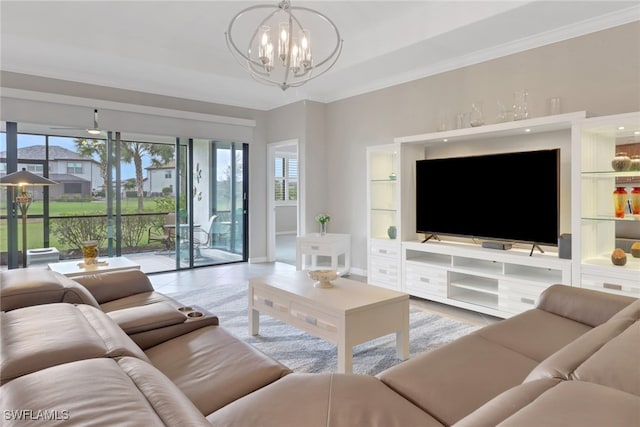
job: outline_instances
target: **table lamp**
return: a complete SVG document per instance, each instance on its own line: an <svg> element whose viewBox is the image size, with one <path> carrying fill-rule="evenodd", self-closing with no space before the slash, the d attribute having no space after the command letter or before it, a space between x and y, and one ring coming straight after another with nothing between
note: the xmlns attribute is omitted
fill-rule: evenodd
<svg viewBox="0 0 640 427"><path fill-rule="evenodd" d="M23 243L22 258L23 269L27 267L27 232L26 230L28 209L32 201L32 197L26 190L26 186L43 186L56 185L58 183L41 176L32 173L23 168L21 171L14 172L0 178L0 186L21 187L21 192L15 196L15 202L18 206L22 215L22 241Z"/></svg>

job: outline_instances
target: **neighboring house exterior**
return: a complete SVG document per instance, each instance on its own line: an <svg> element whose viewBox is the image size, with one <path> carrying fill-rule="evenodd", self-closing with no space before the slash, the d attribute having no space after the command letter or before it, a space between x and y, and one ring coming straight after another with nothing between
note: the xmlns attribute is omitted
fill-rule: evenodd
<svg viewBox="0 0 640 427"><path fill-rule="evenodd" d="M170 161L163 165L150 166L146 168L147 172L147 176L143 183L143 189L148 196L152 197L157 196L161 196L164 188L171 188L170 196L174 194L175 170L175 161Z"/></svg>
<svg viewBox="0 0 640 427"><path fill-rule="evenodd" d="M54 200L63 197L69 198L90 196L93 190L99 190L103 188L104 184L100 171L100 164L92 158L82 156L75 152L59 146L51 145L49 147L48 178L60 184L49 187L50 198ZM44 167L46 156L46 147L42 145L34 145L18 149L18 170L25 169L37 175L44 175ZM30 189L35 200L42 199L43 188L36 186ZM0 165L0 176L6 175L6 164L4 160ZM39 160L43 163L21 163L23 159ZM0 152L0 159L6 159L6 152Z"/></svg>

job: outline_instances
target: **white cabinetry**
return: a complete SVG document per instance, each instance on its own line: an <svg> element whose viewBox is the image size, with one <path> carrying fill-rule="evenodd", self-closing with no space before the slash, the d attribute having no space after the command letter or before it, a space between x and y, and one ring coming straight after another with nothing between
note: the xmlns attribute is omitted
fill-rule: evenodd
<svg viewBox="0 0 640 427"><path fill-rule="evenodd" d="M424 156L422 147L412 145L389 144L367 147L367 196L368 282L371 284L399 290L401 286L401 240L416 240L415 227L415 160Z"/></svg>
<svg viewBox="0 0 640 427"><path fill-rule="evenodd" d="M396 289L400 289L400 259L401 223L400 200L401 196L400 149L398 144L367 147L367 210L368 260L368 280L370 284Z"/></svg>
<svg viewBox="0 0 640 427"><path fill-rule="evenodd" d="M527 250L496 251L471 244L448 242L402 242L402 266L404 273L404 290L412 295L500 317L508 317L531 308L542 291L552 284L571 282L571 262L552 255L537 253L530 256Z"/></svg>
<svg viewBox="0 0 640 427"><path fill-rule="evenodd" d="M573 159L572 207L573 211L572 226L574 232L572 244L572 250L574 262L574 284L587 288L640 297L640 258L635 258L627 251L627 263L623 266L614 266L610 256L619 243L616 236L617 230L625 230L640 241L640 215L633 215L627 211L623 217L619 218L614 215L613 192L617 187L625 187L630 194L632 187L640 187L640 171L614 171L611 162L618 150L617 145L640 143L640 136L633 133L640 131L640 112L587 119L574 126L572 151Z"/></svg>

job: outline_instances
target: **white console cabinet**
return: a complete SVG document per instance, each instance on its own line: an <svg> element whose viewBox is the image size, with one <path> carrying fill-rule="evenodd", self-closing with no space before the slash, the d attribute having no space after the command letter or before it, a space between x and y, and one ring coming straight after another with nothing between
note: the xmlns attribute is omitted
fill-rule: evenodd
<svg viewBox="0 0 640 427"><path fill-rule="evenodd" d="M571 260L560 259L555 255L536 253L531 254L528 250L513 249L506 251L485 248L472 244L448 242L402 242L403 290L409 294L435 301L500 317L506 318L531 308L542 291L553 284L564 283L571 283Z"/></svg>

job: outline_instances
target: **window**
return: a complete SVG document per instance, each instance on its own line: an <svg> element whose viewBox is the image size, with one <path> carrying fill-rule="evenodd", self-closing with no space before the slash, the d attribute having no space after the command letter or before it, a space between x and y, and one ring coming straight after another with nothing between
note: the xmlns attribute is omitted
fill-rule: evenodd
<svg viewBox="0 0 640 427"><path fill-rule="evenodd" d="M82 174L83 170L82 163L80 162L67 162L67 173L72 174Z"/></svg>
<svg viewBox="0 0 640 427"><path fill-rule="evenodd" d="M275 158L275 188L275 198L276 202L284 202L297 201L298 168L297 163L297 155L294 153L278 153Z"/></svg>
<svg viewBox="0 0 640 427"><path fill-rule="evenodd" d="M164 176L165 179L171 179L172 177L172 172L170 171L165 171Z"/></svg>
<svg viewBox="0 0 640 427"><path fill-rule="evenodd" d="M81 194L82 192L82 185L79 183L64 183L64 194Z"/></svg>
<svg viewBox="0 0 640 427"><path fill-rule="evenodd" d="M38 173L42 173L43 171L43 165L41 164L28 164L27 166L26 164L26 168L29 172Z"/></svg>

